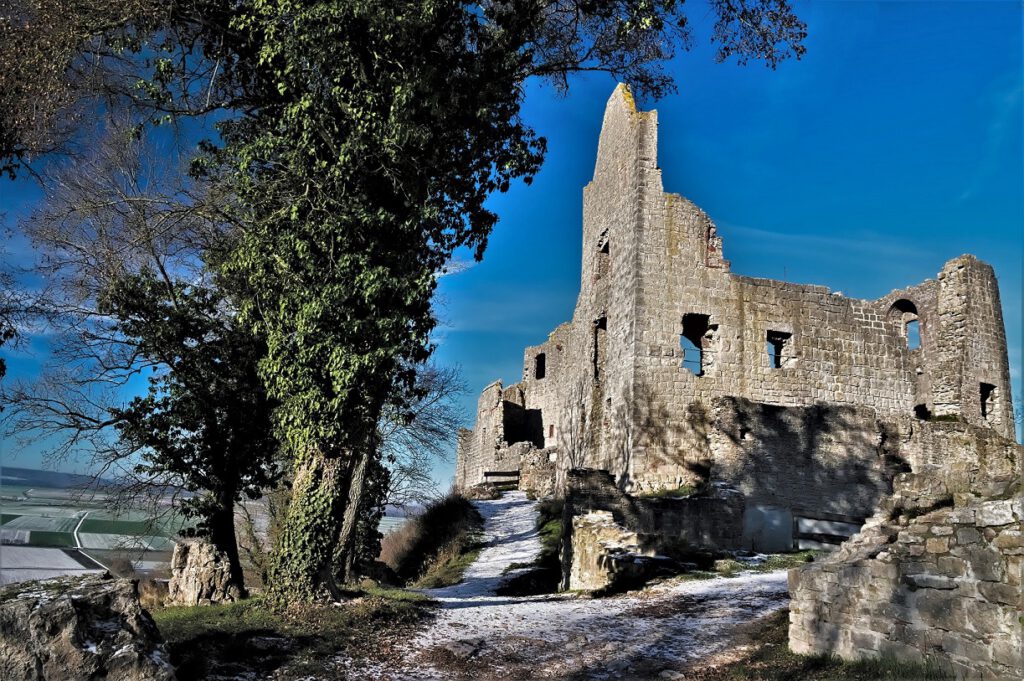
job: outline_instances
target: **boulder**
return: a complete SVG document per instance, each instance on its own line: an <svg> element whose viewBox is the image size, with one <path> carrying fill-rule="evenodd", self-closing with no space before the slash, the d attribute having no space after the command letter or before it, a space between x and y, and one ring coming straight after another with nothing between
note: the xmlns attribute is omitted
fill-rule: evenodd
<svg viewBox="0 0 1024 681"><path fill-rule="evenodd" d="M139 603L137 585L131 580L91 575L17 584L0 590L0 677L6 681L70 681L100 679L111 681L173 681L176 677L154 621Z"/></svg>
<svg viewBox="0 0 1024 681"><path fill-rule="evenodd" d="M238 587L231 582L230 565L227 556L215 548L211 543L200 540L187 540L176 543L171 562L172 575L169 583L166 603L170 605L207 605L213 603L239 601L243 596Z"/></svg>

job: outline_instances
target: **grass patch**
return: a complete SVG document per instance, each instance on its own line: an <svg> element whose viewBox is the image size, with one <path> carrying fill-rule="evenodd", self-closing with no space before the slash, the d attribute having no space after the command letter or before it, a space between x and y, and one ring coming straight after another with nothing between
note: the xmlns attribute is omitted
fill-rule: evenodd
<svg viewBox="0 0 1024 681"><path fill-rule="evenodd" d="M455 491L428 505L421 515L408 520L382 539L381 560L394 570L401 583L421 588L434 588L458 583L467 567L477 558L482 547L478 540L484 521L470 501Z"/></svg>
<svg viewBox="0 0 1024 681"><path fill-rule="evenodd" d="M441 551L429 565L423 575L412 584L413 588L430 589L454 585L461 581L466 570L477 558L485 545L476 540L479 535L474 534L462 540L454 542Z"/></svg>
<svg viewBox="0 0 1024 681"><path fill-rule="evenodd" d="M21 516L18 514L0 514L0 525L2 525Z"/></svg>
<svg viewBox="0 0 1024 681"><path fill-rule="evenodd" d="M342 606L322 605L298 607L282 613L266 608L259 598L233 603L208 606L159 608L151 612L167 643L172 663L176 666L179 678L245 678L256 673L261 677L272 670L276 679L304 678L311 675L339 673L330 661L341 651L355 657L368 657L377 655L432 612L422 604L426 597L397 590L381 589Z"/></svg>
<svg viewBox="0 0 1024 681"><path fill-rule="evenodd" d="M160 535L162 529L155 524L145 521L111 520L96 518L86 518L82 523L79 532L85 533L112 534L133 536Z"/></svg>
<svg viewBox="0 0 1024 681"><path fill-rule="evenodd" d="M804 656L791 652L788 647L789 610L781 610L753 624L750 628L751 650L740 659L714 668L702 669L699 678L703 681L936 681L953 678L934 665L921 665L896 661L890 657L854 662L846 662L829 655Z"/></svg>
<svg viewBox="0 0 1024 681"><path fill-rule="evenodd" d="M820 555L822 551L807 550L797 552L777 554L769 554L764 561L757 563L746 562L732 558L715 561L713 574L730 577L742 572L750 572L761 573L801 566L815 560L816 556Z"/></svg>

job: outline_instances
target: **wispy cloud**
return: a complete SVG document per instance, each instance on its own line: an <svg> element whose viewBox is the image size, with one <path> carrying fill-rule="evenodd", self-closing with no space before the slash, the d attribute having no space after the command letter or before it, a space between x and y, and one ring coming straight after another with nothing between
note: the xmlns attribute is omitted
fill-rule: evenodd
<svg viewBox="0 0 1024 681"><path fill-rule="evenodd" d="M730 246L729 236L738 235L743 242L756 243L758 249L763 251L780 252L796 255L819 255L831 253L843 254L851 252L900 258L915 257L932 257L937 255L918 243L902 242L894 235L865 231L847 236L820 234L789 233L724 223L720 226L725 240L726 249Z"/></svg>
<svg viewBox="0 0 1024 681"><path fill-rule="evenodd" d="M995 89L987 103L991 111L990 121L986 133L983 156L958 200L962 202L972 199L997 170L1000 154L1004 154L1007 138L1011 132L1020 126L1020 109L1024 92L1024 87L1018 81L1008 85L1003 85ZM1022 152L1018 148L1017 153Z"/></svg>

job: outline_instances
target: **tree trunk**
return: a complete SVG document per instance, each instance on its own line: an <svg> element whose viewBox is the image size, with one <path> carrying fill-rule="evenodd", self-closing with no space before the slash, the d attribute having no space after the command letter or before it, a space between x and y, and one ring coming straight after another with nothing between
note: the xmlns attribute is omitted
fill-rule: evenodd
<svg viewBox="0 0 1024 681"><path fill-rule="evenodd" d="M233 495L224 495L218 500L220 509L209 518L210 540L213 545L227 556L229 563L231 583L235 585L238 589L240 597L244 598L248 596L244 582L244 576L240 559L234 521L234 510Z"/></svg>
<svg viewBox="0 0 1024 681"><path fill-rule="evenodd" d="M342 525L337 539L337 561L339 578L344 583L350 583L354 581L356 576L356 533L363 494L366 486L366 477L369 462L375 447L367 446L362 449L355 466L348 491L346 505L344 509Z"/></svg>
<svg viewBox="0 0 1024 681"><path fill-rule="evenodd" d="M269 597L280 605L297 602L308 602L327 595L336 601L342 597L335 577L334 563L338 530L341 524L353 465L352 457L328 457L318 451L313 451L297 464L293 483L292 496L271 564Z"/></svg>

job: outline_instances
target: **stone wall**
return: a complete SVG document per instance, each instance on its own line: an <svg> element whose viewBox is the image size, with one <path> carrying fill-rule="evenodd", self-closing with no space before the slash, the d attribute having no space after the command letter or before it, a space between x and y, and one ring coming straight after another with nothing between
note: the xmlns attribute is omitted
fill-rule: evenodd
<svg viewBox="0 0 1024 681"><path fill-rule="evenodd" d="M790 571L791 610L790 647L797 653L833 653L849 660L886 655L914 662L932 661L954 672L958 678L1024 678L1022 617L1024 610L1021 587L1024 552L1022 493L1019 469L1023 448L984 429L968 425L942 423L920 428L906 440L907 451L915 449L916 472L897 476L896 494L885 503L859 534L828 558ZM942 457L942 463L926 463Z"/></svg>
<svg viewBox="0 0 1024 681"><path fill-rule="evenodd" d="M655 555L652 548L642 546L643 542L637 533L626 529L617 523L609 511L593 511L572 517L573 554L568 577L567 588L571 590L592 591L611 590L646 578L648 565Z"/></svg>
<svg viewBox="0 0 1024 681"><path fill-rule="evenodd" d="M556 491L557 459L558 453L556 448L543 449L539 450L530 448L521 455L520 462L520 474L519 489L529 492L539 498L554 495Z"/></svg>
<svg viewBox="0 0 1024 681"><path fill-rule="evenodd" d="M575 558L576 540L573 533L575 519L595 511L607 512L614 523L624 531L635 535L638 552L651 555L658 553L674 555L686 552L713 552L737 547L741 540L744 505L742 495L725 485L713 487L709 494L680 498L648 498L634 497L621 491L609 472L589 469L576 469L568 472L563 520L561 555L563 570L563 588L568 588Z"/></svg>
<svg viewBox="0 0 1024 681"><path fill-rule="evenodd" d="M711 479L730 483L742 492L749 506L764 505L788 509L794 515L813 518L830 514L847 516L862 520L872 515L881 500L891 494L891 472L882 444L887 429L877 421L875 410L864 407L819 404L806 407L784 407L753 402L742 398L724 397L713 400L711 412L713 421L708 429L712 464Z"/></svg>

